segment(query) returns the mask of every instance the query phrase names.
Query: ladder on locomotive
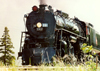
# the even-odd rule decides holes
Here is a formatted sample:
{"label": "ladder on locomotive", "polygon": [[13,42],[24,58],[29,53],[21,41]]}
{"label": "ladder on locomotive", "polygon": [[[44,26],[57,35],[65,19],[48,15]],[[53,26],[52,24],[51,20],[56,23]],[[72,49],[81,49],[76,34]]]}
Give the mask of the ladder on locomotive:
{"label": "ladder on locomotive", "polygon": [[21,55],[22,57],[22,52],[24,41],[25,37],[27,37],[28,33],[29,32],[22,32],[21,34],[20,47],[20,51],[19,49],[17,60]]}
{"label": "ladder on locomotive", "polygon": [[22,52],[24,42],[25,38],[26,36],[27,38],[28,32],[22,32],[21,35],[20,45],[20,49],[19,52]]}

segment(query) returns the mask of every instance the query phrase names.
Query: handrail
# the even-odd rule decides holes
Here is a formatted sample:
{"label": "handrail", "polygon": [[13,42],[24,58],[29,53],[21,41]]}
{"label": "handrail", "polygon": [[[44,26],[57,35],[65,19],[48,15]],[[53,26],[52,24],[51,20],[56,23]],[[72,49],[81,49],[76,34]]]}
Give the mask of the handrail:
{"label": "handrail", "polygon": [[72,32],[64,29],[55,29],[58,30],[62,30],[67,32],[78,37],[83,38],[81,39],[86,39],[86,37],[83,37]]}

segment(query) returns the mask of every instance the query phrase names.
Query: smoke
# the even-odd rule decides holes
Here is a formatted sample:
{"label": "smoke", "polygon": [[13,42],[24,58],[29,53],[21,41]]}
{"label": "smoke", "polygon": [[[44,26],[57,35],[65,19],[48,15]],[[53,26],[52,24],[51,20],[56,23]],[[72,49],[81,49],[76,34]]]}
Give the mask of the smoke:
{"label": "smoke", "polygon": [[46,5],[46,0],[38,0],[40,1],[40,5]]}

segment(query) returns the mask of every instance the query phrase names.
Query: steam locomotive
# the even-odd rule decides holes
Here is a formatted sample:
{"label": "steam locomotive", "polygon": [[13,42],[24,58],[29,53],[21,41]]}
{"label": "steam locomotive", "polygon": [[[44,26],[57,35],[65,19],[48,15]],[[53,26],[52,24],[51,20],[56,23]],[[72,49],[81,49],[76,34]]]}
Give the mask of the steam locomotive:
{"label": "steam locomotive", "polygon": [[52,62],[52,57],[56,55],[63,57],[65,54],[72,55],[74,59],[74,57],[78,57],[79,60],[81,57],[81,49],[80,51],[81,46],[83,43],[87,43],[88,45],[92,45],[97,47],[98,49],[100,46],[100,35],[96,33],[97,32],[93,29],[93,25],[91,23],[87,23],[82,21],[77,18],[69,18],[68,14],[59,10],[54,11],[51,6],[43,5],[39,5],[39,9],[37,6],[33,6],[32,8],[32,12],[29,12],[31,13],[25,15],[24,17],[26,20],[26,25],[25,23],[27,30],[24,32],[22,32],[20,46],[20,50],[18,54],[19,58],[21,55],[22,59],[22,65],[26,65],[30,64],[32,65],[41,63],[45,62],[48,63]]}

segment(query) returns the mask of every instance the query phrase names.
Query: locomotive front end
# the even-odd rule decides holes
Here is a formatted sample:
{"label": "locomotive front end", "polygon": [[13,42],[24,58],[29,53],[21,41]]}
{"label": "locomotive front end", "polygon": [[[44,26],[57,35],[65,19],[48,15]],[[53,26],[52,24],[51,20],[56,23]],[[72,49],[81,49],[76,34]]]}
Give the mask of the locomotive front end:
{"label": "locomotive front end", "polygon": [[26,26],[29,33],[33,38],[42,39],[48,38],[53,34],[54,34],[55,25],[55,21],[53,13],[48,9],[47,10],[47,6],[45,5],[40,5],[40,7],[38,8],[35,6],[32,7],[33,11],[28,15],[26,23]]}
{"label": "locomotive front end", "polygon": [[45,62],[47,63],[51,62],[52,57],[54,56],[56,52],[55,52],[54,48],[55,48],[54,44],[55,36],[54,37],[55,31],[56,23],[53,12],[51,8],[51,6],[44,5],[40,5],[39,8],[37,6],[33,6],[32,8],[32,12],[27,15],[25,15],[26,21],[26,25],[27,31],[25,32],[28,32],[24,34],[26,34],[24,41],[24,43],[22,47],[19,47],[22,49],[22,53],[21,53],[22,55],[19,54],[19,56],[22,56],[22,65],[26,65],[30,64],[31,61],[31,65],[37,64]]}

